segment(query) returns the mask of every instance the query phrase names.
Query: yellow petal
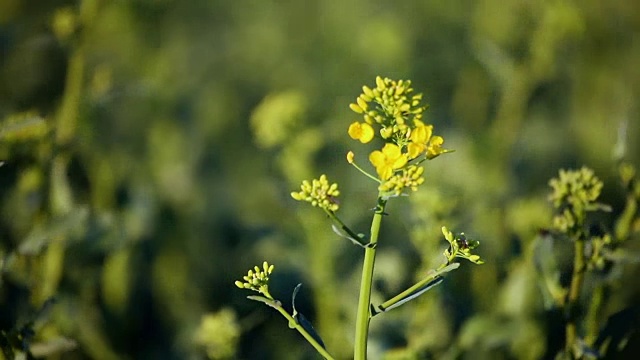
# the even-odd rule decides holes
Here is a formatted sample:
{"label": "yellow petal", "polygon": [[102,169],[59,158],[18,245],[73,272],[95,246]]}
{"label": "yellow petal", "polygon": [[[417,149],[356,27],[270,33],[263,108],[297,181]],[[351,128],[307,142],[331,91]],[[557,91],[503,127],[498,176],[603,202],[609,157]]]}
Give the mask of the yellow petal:
{"label": "yellow petal", "polygon": [[367,143],[372,140],[375,134],[373,129],[370,124],[364,123],[355,122],[350,125],[348,132],[352,139],[356,139],[363,143]]}
{"label": "yellow petal", "polygon": [[381,166],[383,167],[379,168],[376,169],[379,176],[381,180],[387,180],[392,177],[393,173],[393,169],[389,166]]}
{"label": "yellow petal", "polygon": [[445,152],[441,147],[444,142],[443,138],[439,136],[434,136],[430,141],[428,146],[427,153],[427,157],[428,159],[432,159],[436,157]]}
{"label": "yellow petal", "polygon": [[401,156],[396,159],[395,160],[392,165],[392,168],[395,169],[399,169],[403,167],[408,161],[407,156],[404,154],[401,155]]}
{"label": "yellow petal", "polygon": [[391,143],[387,143],[383,148],[382,151],[387,158],[394,160],[398,158],[402,155],[400,147],[396,145]]}
{"label": "yellow petal", "polygon": [[373,151],[369,156],[369,159],[373,166],[377,168],[384,165],[386,157],[385,156],[381,151],[375,150],[377,151]]}
{"label": "yellow petal", "polygon": [[413,121],[414,125],[417,129],[417,127],[425,126],[423,122],[419,120],[415,119]]}
{"label": "yellow petal", "polygon": [[348,129],[348,133],[351,138],[355,140],[357,140],[360,138],[361,134],[361,127],[359,122],[355,122],[351,124]]}
{"label": "yellow petal", "polygon": [[361,123],[360,125],[361,131],[361,136],[359,140],[363,143],[367,143],[371,141],[373,138],[375,134],[374,129],[369,124],[365,123]]}
{"label": "yellow petal", "polygon": [[422,144],[426,144],[429,140],[432,134],[432,132],[433,126],[431,125],[421,125],[413,129],[411,133],[410,140],[415,143]]}
{"label": "yellow petal", "polygon": [[426,147],[425,145],[417,143],[408,143],[407,149],[408,153],[408,157],[411,159],[418,157],[421,153],[425,151]]}
{"label": "yellow petal", "polygon": [[430,144],[432,146],[439,146],[443,144],[444,143],[444,139],[440,136],[435,136],[431,139]]}

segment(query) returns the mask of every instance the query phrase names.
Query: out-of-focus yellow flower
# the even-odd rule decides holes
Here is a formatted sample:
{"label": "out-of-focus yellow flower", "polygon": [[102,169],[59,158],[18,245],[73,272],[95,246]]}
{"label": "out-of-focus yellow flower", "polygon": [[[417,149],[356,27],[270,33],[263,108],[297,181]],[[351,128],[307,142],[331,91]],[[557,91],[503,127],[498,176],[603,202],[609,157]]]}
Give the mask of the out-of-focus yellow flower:
{"label": "out-of-focus yellow flower", "polygon": [[209,313],[202,316],[200,324],[194,335],[194,340],[197,345],[204,347],[207,353],[208,358],[218,360],[235,358],[236,350],[240,335],[241,330],[234,312],[231,309],[225,308],[216,313]]}
{"label": "out-of-focus yellow flower", "polygon": [[369,157],[370,162],[373,164],[381,180],[388,180],[393,175],[394,171],[403,167],[408,161],[406,154],[402,154],[400,147],[394,144],[388,143],[380,151],[378,150],[372,152]]}
{"label": "out-of-focus yellow flower", "polygon": [[348,130],[349,136],[353,139],[359,140],[362,144],[370,142],[373,138],[375,134],[374,129],[369,124],[365,123],[354,122],[350,126]]}
{"label": "out-of-focus yellow flower", "polygon": [[79,22],[78,16],[72,7],[69,6],[56,10],[53,17],[51,26],[53,31],[59,40],[67,40],[73,33],[77,29]]}
{"label": "out-of-focus yellow flower", "polygon": [[306,95],[300,91],[290,90],[289,91],[277,92],[269,94],[260,102],[251,115],[250,124],[257,145],[265,149],[271,149],[282,145],[292,138],[299,136],[301,124],[306,115],[309,101]]}

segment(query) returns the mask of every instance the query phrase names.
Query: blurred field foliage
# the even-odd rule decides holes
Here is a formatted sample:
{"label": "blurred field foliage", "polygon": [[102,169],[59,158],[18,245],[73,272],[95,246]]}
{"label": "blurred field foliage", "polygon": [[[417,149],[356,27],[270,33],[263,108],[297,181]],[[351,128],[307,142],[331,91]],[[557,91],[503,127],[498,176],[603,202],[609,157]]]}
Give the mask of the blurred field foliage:
{"label": "blurred field foliage", "polygon": [[[625,0],[593,0],[365,1],[361,0],[283,1],[142,0],[122,1],[0,0],[0,173],[0,342],[5,359],[29,349],[33,355],[55,359],[316,359],[318,354],[273,311],[248,300],[232,283],[264,259],[277,266],[271,293],[286,301],[297,283],[304,284],[297,303],[338,359],[351,356],[362,252],[334,234],[324,214],[295,203],[288,195],[302,181],[325,173],[340,184],[342,215],[354,227],[366,231],[377,189],[346,163],[345,155],[355,144],[346,133],[355,116],[347,106],[378,75],[410,80],[431,106],[426,118],[454,152],[430,162],[425,171],[426,183],[419,192],[390,202],[380,241],[373,300],[382,300],[405,288],[438,263],[445,243],[439,229],[443,225],[464,231],[482,242],[480,253],[487,263],[471,271],[462,268],[420,299],[373,320],[370,344],[372,359],[551,359],[563,345],[562,316],[548,306],[535,270],[534,247],[540,229],[551,227],[548,181],[562,168],[590,167],[605,184],[600,200],[613,208],[590,221],[611,232],[630,198],[620,180],[614,150],[640,170],[640,65],[640,4]],[[596,321],[601,327],[616,313],[638,324],[640,225],[636,214],[620,253],[633,260],[617,267],[606,289]],[[627,355],[639,347],[637,328],[625,351]],[[587,279],[584,297],[588,299],[598,279]],[[566,253],[557,249],[538,256],[563,257]]]}

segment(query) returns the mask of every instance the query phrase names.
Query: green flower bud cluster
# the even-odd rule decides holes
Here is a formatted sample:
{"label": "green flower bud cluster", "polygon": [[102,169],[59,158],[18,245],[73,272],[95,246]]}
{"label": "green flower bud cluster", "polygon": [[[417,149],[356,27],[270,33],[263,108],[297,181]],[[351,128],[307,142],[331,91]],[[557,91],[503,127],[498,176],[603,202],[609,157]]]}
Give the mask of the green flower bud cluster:
{"label": "green flower bud cluster", "polygon": [[476,264],[483,264],[484,262],[479,255],[473,254],[472,251],[479,246],[480,242],[476,240],[472,240],[467,238],[464,233],[462,233],[455,235],[444,226],[442,228],[442,232],[448,242],[451,245],[445,250],[444,255],[450,263],[455,257],[466,259]]}
{"label": "green flower bud cluster", "polygon": [[401,172],[394,175],[378,187],[379,191],[397,196],[400,195],[405,188],[409,188],[414,191],[417,191],[418,186],[424,182],[424,177],[421,176],[424,172],[424,168],[420,166],[412,165],[402,169]]}
{"label": "green flower bud cluster", "polygon": [[363,93],[358,96],[355,103],[350,104],[350,108],[355,112],[363,115],[364,122],[370,125],[375,123],[381,125],[380,134],[384,139],[392,138],[399,140],[398,144],[401,145],[409,139],[410,127],[414,120],[421,121],[423,113],[427,108],[427,106],[421,106],[422,94],[410,95],[413,91],[410,80],[401,80],[397,81],[387,78],[382,79],[379,75],[376,79],[376,87],[373,89],[363,85]]}
{"label": "green flower bud cluster", "polygon": [[595,237],[591,238],[591,243],[590,254],[587,266],[591,270],[597,269],[598,270],[603,270],[607,263],[607,252],[611,250],[607,248],[612,244],[612,238],[610,234],[605,234],[599,237]]}
{"label": "green flower bud cluster", "polygon": [[256,266],[248,271],[247,275],[243,277],[244,282],[240,281],[235,281],[235,285],[239,288],[252,290],[261,293],[269,298],[271,298],[268,292],[268,287],[269,275],[274,271],[274,265],[270,265],[264,260],[262,269]]}
{"label": "green flower bud cluster", "polygon": [[340,194],[337,183],[330,184],[325,174],[322,174],[319,179],[313,179],[311,182],[304,180],[301,186],[301,191],[297,192],[292,192],[291,195],[295,200],[308,202],[315,206],[319,207],[328,211],[335,212],[339,209],[339,205],[337,198]]}
{"label": "green flower bud cluster", "polygon": [[554,228],[563,233],[567,233],[579,231],[584,223],[587,212],[603,209],[603,205],[596,202],[601,192],[603,184],[594,174],[592,170],[583,166],[580,170],[560,170],[558,178],[554,178],[549,181],[549,185],[552,187],[553,191],[549,198],[552,202],[554,207],[558,210],[558,214],[553,219]]}

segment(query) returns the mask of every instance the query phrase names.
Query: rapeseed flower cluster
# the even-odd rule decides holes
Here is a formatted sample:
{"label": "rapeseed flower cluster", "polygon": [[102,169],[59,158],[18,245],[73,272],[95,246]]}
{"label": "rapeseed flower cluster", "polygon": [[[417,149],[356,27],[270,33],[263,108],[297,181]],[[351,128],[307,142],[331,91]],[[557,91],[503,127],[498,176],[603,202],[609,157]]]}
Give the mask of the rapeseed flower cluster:
{"label": "rapeseed flower cluster", "polygon": [[[369,155],[369,160],[376,170],[377,178],[380,182],[379,191],[399,195],[406,187],[415,191],[424,180],[422,176],[423,172],[418,164],[425,160],[429,160],[449,151],[442,148],[444,140],[441,136],[433,135],[433,125],[423,123],[423,113],[429,107],[422,104],[422,94],[413,94],[413,89],[409,80],[401,80],[397,81],[377,76],[376,81],[376,87],[372,89],[366,86],[362,87],[363,93],[358,96],[355,103],[350,104],[351,110],[362,115],[362,120],[354,122],[348,127],[348,133],[351,138],[365,144],[370,142],[378,137],[384,142],[380,149],[372,151]],[[347,156],[349,162],[355,165],[353,152],[349,152]]]}

